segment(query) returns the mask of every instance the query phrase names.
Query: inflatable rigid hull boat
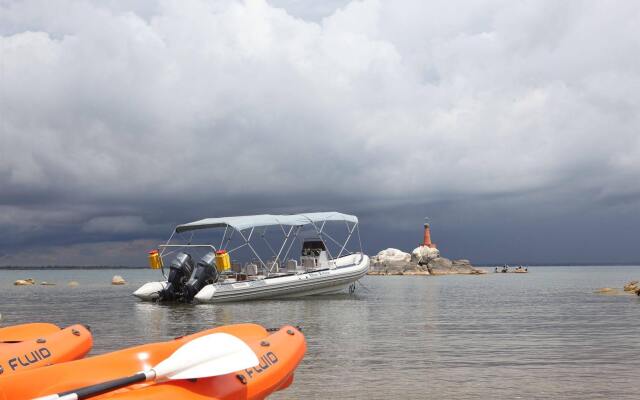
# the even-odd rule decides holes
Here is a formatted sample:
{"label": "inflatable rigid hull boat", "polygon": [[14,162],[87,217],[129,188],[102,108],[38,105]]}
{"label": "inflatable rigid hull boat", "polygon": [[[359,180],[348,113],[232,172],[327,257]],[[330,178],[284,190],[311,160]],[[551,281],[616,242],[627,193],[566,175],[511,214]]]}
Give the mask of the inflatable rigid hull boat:
{"label": "inflatable rigid hull boat", "polygon": [[[150,264],[152,268],[162,269],[166,280],[146,283],[132,294],[145,301],[222,302],[293,297],[343,292],[347,289],[354,290],[356,281],[363,277],[369,269],[369,257],[363,254],[361,249],[351,252],[347,247],[351,238],[359,235],[357,217],[336,212],[326,212],[289,215],[259,215],[217,218],[210,218],[177,226],[166,244],[158,247],[163,250],[150,251]],[[193,234],[223,229],[222,236],[214,241],[210,236],[203,240],[197,240]],[[333,223],[346,232],[342,241],[336,241],[334,232],[328,233]],[[163,256],[177,253],[170,265],[168,276],[164,274]],[[195,250],[206,254],[195,264],[192,254]],[[244,263],[230,257],[243,257],[242,250],[249,260]],[[269,231],[277,236],[275,243],[267,239]],[[174,237],[186,234],[187,238],[181,243]],[[295,252],[299,250],[299,258],[294,257]],[[267,256],[260,254],[260,250],[267,252]]]}
{"label": "inflatable rigid hull boat", "polygon": [[19,372],[26,371],[36,368],[58,363],[74,360],[84,357],[90,350],[92,346],[92,335],[85,326],[75,325],[62,329],[53,324],[35,323],[12,326],[0,329],[0,377],[10,377]]}
{"label": "inflatable rigid hull boat", "polygon": [[275,391],[284,389],[292,383],[294,371],[302,359],[306,350],[305,338],[299,330],[291,326],[285,326],[277,330],[267,330],[257,324],[241,324],[215,328],[169,341],[144,345],[38,369],[33,369],[8,377],[0,376],[0,400],[15,400],[30,399],[62,393],[132,375],[158,365],[182,347],[199,338],[216,333],[230,334],[248,345],[256,362],[254,366],[221,375],[194,379],[183,379],[160,382],[150,381],[108,391],[91,398],[100,399],[137,400],[169,400],[262,399]]}

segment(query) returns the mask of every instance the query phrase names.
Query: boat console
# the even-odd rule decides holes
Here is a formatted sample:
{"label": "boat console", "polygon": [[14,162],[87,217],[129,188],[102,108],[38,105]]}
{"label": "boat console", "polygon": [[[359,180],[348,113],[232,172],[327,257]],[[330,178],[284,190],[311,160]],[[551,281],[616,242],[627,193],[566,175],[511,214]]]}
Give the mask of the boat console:
{"label": "boat console", "polygon": [[322,240],[314,239],[312,240],[307,240],[303,242],[301,258],[301,265],[305,271],[310,271],[319,268],[324,268],[328,267],[328,258],[325,244]]}

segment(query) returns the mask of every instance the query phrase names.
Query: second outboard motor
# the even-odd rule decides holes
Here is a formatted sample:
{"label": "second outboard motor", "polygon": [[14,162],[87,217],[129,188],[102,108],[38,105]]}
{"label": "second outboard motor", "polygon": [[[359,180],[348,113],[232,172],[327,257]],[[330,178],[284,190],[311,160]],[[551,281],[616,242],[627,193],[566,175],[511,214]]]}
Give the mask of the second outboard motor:
{"label": "second outboard motor", "polygon": [[185,284],[193,272],[194,266],[192,258],[189,254],[181,252],[177,254],[176,258],[171,262],[169,275],[168,278],[168,284],[166,288],[160,292],[160,299],[169,301],[173,300],[177,300],[181,298]]}
{"label": "second outboard motor", "polygon": [[205,255],[197,264],[194,274],[184,287],[183,297],[187,301],[191,301],[198,292],[207,284],[215,283],[218,279],[218,273],[216,266],[215,254],[211,252]]}

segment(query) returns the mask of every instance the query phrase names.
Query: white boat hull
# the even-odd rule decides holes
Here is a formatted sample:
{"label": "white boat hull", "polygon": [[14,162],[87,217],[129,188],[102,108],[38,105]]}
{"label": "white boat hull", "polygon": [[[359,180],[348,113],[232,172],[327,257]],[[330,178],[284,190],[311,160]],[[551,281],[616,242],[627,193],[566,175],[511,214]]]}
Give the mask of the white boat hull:
{"label": "white boat hull", "polygon": [[[328,294],[342,292],[352,284],[366,274],[369,268],[369,257],[361,254],[355,254],[337,259],[336,268],[255,280],[230,283],[219,283],[207,285],[195,295],[195,300],[204,303],[214,303],[279,298],[286,298]],[[151,282],[144,285],[133,294],[143,300],[154,300],[158,298],[158,292],[166,286],[166,282]]]}
{"label": "white boat hull", "polygon": [[165,281],[160,281],[158,282],[149,282],[145,284],[136,290],[133,295],[143,300],[148,301],[156,301],[159,297],[160,291],[166,288],[169,282]]}
{"label": "white boat hull", "polygon": [[305,273],[245,282],[214,284],[205,286],[195,297],[196,302],[212,303],[263,299],[299,297],[335,293],[343,291],[350,285],[365,275],[369,267],[369,259],[367,255],[358,257],[358,263],[352,265]]}

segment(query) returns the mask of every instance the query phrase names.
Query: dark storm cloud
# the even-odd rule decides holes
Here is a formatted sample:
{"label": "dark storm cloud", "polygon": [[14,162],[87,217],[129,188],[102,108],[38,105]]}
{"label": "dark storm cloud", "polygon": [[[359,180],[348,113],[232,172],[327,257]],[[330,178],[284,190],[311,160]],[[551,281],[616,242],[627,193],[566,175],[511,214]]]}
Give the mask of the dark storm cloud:
{"label": "dark storm cloud", "polygon": [[[0,2],[1,64],[0,89],[0,229],[1,263],[86,263],[83,252],[91,251],[104,262],[143,262],[143,246],[157,242],[177,223],[214,215],[338,209],[360,215],[369,252],[391,245],[409,250],[419,239],[422,216],[431,216],[442,240],[438,243],[448,254],[492,261],[497,258],[635,260],[633,250],[622,236],[631,222],[639,222],[637,181],[640,176],[640,56],[637,23],[640,7],[632,2],[618,2],[615,7],[599,2],[510,1],[438,2],[410,1],[381,2],[230,1],[194,2]],[[596,240],[584,222],[592,216],[607,235]]]}

